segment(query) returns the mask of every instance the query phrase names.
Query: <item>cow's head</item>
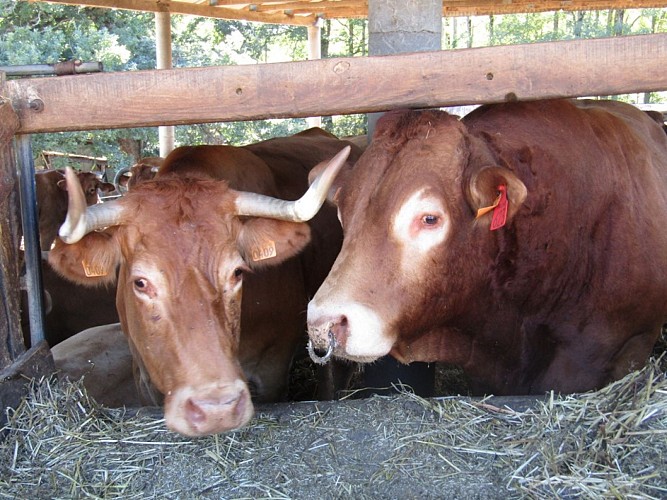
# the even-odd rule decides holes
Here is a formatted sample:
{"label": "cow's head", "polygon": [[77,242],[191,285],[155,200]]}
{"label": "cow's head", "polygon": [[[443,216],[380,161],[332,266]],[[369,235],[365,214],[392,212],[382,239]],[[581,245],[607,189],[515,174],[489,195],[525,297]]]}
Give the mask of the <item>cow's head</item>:
{"label": "cow's head", "polygon": [[85,284],[113,281],[119,265],[117,301],[120,319],[143,380],[148,380],[163,396],[167,426],[182,434],[196,436],[226,431],[246,424],[254,412],[245,378],[237,358],[240,331],[241,293],[244,274],[264,266],[276,265],[300,252],[310,240],[310,227],[304,223],[318,211],[335,176],[347,158],[349,147],[337,155],[301,199],[289,202],[253,193],[231,190],[225,182],[202,176],[167,174],[151,182],[141,183],[121,199],[86,208],[82,192],[72,172],[67,171],[70,199],[68,216],[60,231],[61,239],[48,257],[52,266],[67,278]]}
{"label": "cow's head", "polygon": [[[78,172],[77,175],[79,183],[84,193],[87,205],[93,205],[100,202],[100,193],[108,194],[115,190],[115,186],[111,183],[105,182],[98,177],[94,172]],[[56,183],[60,189],[67,192],[67,183],[64,177]]]}
{"label": "cow's head", "polygon": [[[467,285],[475,281],[476,261],[487,251],[493,209],[476,219],[478,210],[493,205],[500,190],[505,189],[510,201],[505,224],[509,225],[526,196],[526,187],[506,165],[501,165],[484,141],[472,136],[458,119],[442,112],[390,112],[379,121],[372,142],[355,166],[342,172],[330,190],[330,197],[337,206],[344,233],[343,246],[332,269],[308,307],[308,325],[311,344],[315,349],[360,362],[370,362],[390,353],[401,361],[428,360],[425,353],[410,352],[411,341],[427,333],[434,324],[456,316],[474,292]],[[435,351],[443,346],[429,346]]]}

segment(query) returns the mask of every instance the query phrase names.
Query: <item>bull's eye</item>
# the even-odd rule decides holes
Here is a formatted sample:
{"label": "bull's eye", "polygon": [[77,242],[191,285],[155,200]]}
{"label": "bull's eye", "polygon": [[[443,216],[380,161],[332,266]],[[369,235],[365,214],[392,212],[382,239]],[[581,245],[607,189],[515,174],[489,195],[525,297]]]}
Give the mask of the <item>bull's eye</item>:
{"label": "bull's eye", "polygon": [[148,288],[148,284],[147,280],[143,278],[139,278],[134,280],[134,285],[136,289],[140,291],[144,291]]}
{"label": "bull's eye", "polygon": [[437,225],[440,220],[440,217],[436,215],[430,214],[426,214],[421,217],[421,221],[423,225],[428,226],[433,226]]}
{"label": "bull's eye", "polygon": [[239,280],[242,276],[244,271],[240,268],[235,268],[233,273],[235,278]]}

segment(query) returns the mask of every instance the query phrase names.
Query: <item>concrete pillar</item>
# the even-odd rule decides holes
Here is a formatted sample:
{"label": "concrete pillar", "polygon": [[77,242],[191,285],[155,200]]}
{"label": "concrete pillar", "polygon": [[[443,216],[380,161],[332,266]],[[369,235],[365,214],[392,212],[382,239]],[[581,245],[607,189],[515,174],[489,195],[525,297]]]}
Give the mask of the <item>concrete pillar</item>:
{"label": "concrete pillar", "polygon": [[[308,60],[321,59],[321,29],[318,25],[308,26]],[[307,118],[308,127],[321,127],[322,123],[321,117],[311,117]]]}
{"label": "concrete pillar", "polygon": [[[156,51],[157,69],[172,69],[171,27],[169,12],[157,12],[155,15],[156,37]],[[175,141],[175,130],[173,126],[162,126],[158,127],[160,156],[165,157],[174,149]]]}
{"label": "concrete pillar", "polygon": [[[441,49],[443,0],[368,0],[369,56],[422,51],[435,51]],[[382,113],[368,114],[368,136],[370,141],[377,120]]]}

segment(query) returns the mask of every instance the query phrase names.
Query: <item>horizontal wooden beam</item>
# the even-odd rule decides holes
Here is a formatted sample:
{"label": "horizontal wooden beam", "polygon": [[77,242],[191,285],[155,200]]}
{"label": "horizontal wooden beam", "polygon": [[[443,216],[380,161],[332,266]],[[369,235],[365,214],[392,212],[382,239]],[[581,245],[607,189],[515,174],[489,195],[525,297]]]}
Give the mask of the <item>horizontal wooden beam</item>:
{"label": "horizontal wooden beam", "polygon": [[283,63],[97,74],[13,80],[7,82],[6,88],[21,122],[19,133],[30,133],[168,125],[376,112],[397,108],[438,107],[512,100],[616,94],[667,90],[667,33],[627,37],[543,43],[369,57],[339,58]]}
{"label": "horizontal wooden beam", "polygon": [[[238,2],[238,0],[97,0],[46,0],[50,3],[56,3],[105,8],[113,8],[151,12],[163,12],[233,20],[244,20],[265,23],[296,25],[313,25],[320,18],[368,18],[368,0],[307,0]],[[653,0],[443,0],[443,16],[447,17],[513,14],[543,12],[563,10],[570,11],[642,8],[658,8],[667,7],[667,1]],[[45,0],[27,0],[32,2]]]}

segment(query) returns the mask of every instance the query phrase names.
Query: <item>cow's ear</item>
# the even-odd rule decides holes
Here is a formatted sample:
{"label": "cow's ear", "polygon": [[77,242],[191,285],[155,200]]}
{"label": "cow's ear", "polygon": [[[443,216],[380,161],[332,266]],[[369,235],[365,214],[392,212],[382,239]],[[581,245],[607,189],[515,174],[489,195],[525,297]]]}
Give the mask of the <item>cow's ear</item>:
{"label": "cow's ear", "polygon": [[116,269],[120,261],[120,249],[117,241],[113,236],[113,231],[108,230],[103,232],[91,232],[75,244],[66,244],[60,238],[56,238],[55,245],[48,253],[48,262],[57,273],[69,281],[85,286],[95,286],[113,283],[116,279]]}
{"label": "cow's ear", "polygon": [[237,241],[238,249],[245,262],[252,268],[258,268],[276,265],[301,252],[310,241],[311,233],[309,225],[305,223],[299,223],[263,218],[249,218],[243,222]]}
{"label": "cow's ear", "polygon": [[[502,210],[503,196],[506,196],[507,207],[506,220],[511,220],[527,197],[527,189],[524,183],[509,169],[496,166],[485,166],[476,172],[471,179],[468,186],[468,200],[473,212],[479,218],[484,217],[487,213],[491,214],[495,207],[499,205]],[[493,220],[490,214],[489,221]]]}

